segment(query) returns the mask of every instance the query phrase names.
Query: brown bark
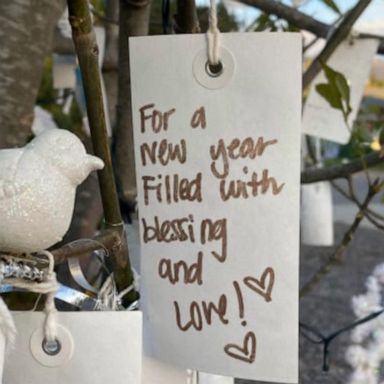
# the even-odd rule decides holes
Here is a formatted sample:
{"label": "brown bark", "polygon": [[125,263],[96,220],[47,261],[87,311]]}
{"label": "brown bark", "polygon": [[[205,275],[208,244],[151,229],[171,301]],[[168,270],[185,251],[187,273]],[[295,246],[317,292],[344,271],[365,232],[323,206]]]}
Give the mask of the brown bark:
{"label": "brown bark", "polygon": [[0,1],[0,124],[1,129],[0,142],[0,148],[12,147],[24,145],[31,133],[31,126],[33,119],[33,110],[43,70],[43,62],[50,50],[55,24],[64,8],[64,1],[38,0],[33,1],[27,0],[15,0],[13,1]]}
{"label": "brown bark", "polygon": [[[93,237],[103,216],[103,211],[100,193],[96,174],[91,174],[77,189],[75,209],[72,222],[68,232],[63,240],[62,244],[80,238],[89,238]],[[108,105],[108,114],[111,120],[111,126],[113,126],[115,119],[115,113],[117,97],[117,68],[118,14],[118,0],[108,0],[107,3],[105,18],[101,18],[106,30],[106,46],[103,70],[103,74]],[[72,39],[67,39],[62,36],[57,41],[61,42],[61,48],[66,49],[71,49],[75,53]],[[85,143],[88,152],[92,150],[90,140]]]}
{"label": "brown bark", "polygon": [[380,190],[381,188],[378,182],[369,186],[369,189],[365,199],[359,211],[356,215],[354,220],[344,235],[342,240],[333,254],[329,256],[329,257],[314,274],[300,289],[299,296],[302,297],[313,291],[313,290],[334,267],[342,262],[345,256],[346,251],[350,243],[353,239],[355,233],[364,217],[369,205],[372,200]]}
{"label": "brown bark", "polygon": [[177,0],[177,13],[174,19],[175,22],[174,27],[175,32],[179,34],[192,33],[200,33],[200,27],[196,7],[195,0]]}
{"label": "brown bark", "polygon": [[118,73],[117,69],[118,55],[118,43],[119,29],[118,25],[119,11],[119,0],[108,0],[106,7],[106,20],[109,21],[105,23],[106,33],[106,43],[105,56],[103,66],[103,76],[105,85],[108,104],[108,110],[110,118],[111,127],[114,127],[116,122],[116,111],[118,88]]}
{"label": "brown bark", "polygon": [[54,256],[56,265],[62,264],[66,262],[69,257],[77,257],[81,258],[85,255],[87,255],[103,247],[104,247],[111,251],[118,250],[121,243],[121,239],[119,235],[116,231],[109,231],[107,230],[92,239],[96,241],[82,242],[78,242],[68,243],[62,246],[51,251]]}
{"label": "brown bark", "polygon": [[131,105],[130,82],[129,51],[128,40],[131,36],[148,35],[151,0],[120,0],[120,8],[119,23],[120,27],[119,40],[118,93],[117,116],[117,122],[114,139],[115,145],[115,167],[120,196],[128,206],[133,207],[134,206],[137,193],[136,185],[133,134]]}
{"label": "brown bark", "polygon": [[[72,35],[82,76],[88,116],[94,153],[104,161],[104,169],[98,172],[100,189],[103,205],[106,228],[119,234],[121,241],[120,247],[111,254],[114,276],[117,288],[120,291],[131,285],[133,280],[124,230],[117,195],[107,134],[101,85],[100,71],[98,61],[98,49],[87,0],[68,0],[69,19],[72,27]],[[135,300],[137,294],[133,292],[127,296],[127,302]]]}
{"label": "brown bark", "polygon": [[119,0],[107,0],[106,9],[106,18],[107,22],[105,23],[106,33],[106,45],[105,56],[103,66],[103,71],[115,70],[117,69],[118,53],[118,43],[119,29],[118,25],[119,15]]}
{"label": "brown bark", "polygon": [[346,178],[351,175],[362,171],[365,169],[376,166],[384,162],[384,158],[380,156],[380,153],[376,152],[364,156],[364,157],[356,159],[344,164],[340,164],[327,167],[317,168],[311,168],[304,170],[301,174],[301,184],[308,184],[317,182],[322,181],[328,181],[337,179],[342,178]]}

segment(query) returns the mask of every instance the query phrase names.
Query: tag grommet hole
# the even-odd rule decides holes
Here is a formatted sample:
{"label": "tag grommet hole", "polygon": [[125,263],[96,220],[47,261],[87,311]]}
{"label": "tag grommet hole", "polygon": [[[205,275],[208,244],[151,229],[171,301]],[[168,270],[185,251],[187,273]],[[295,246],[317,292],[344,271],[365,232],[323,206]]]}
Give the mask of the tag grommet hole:
{"label": "tag grommet hole", "polygon": [[56,339],[53,341],[49,341],[44,338],[43,342],[42,343],[42,348],[45,353],[50,356],[55,356],[59,354],[62,348],[60,341]]}
{"label": "tag grommet hole", "polygon": [[212,65],[207,56],[207,52],[206,48],[199,50],[194,57],[192,68],[194,78],[199,84],[205,88],[214,90],[223,88],[229,84],[234,77],[235,71],[235,61],[230,51],[220,46],[219,59],[216,65]]}
{"label": "tag grommet hole", "polygon": [[216,64],[210,64],[208,60],[206,63],[205,69],[207,73],[210,77],[219,77],[223,72],[224,71],[224,67],[221,61],[220,61]]}

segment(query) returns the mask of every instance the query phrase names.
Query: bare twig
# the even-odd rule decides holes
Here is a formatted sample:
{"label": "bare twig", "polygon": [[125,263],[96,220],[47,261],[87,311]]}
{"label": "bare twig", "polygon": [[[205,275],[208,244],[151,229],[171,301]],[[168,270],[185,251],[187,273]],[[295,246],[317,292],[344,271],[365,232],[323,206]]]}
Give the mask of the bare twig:
{"label": "bare twig", "polygon": [[[301,29],[309,31],[318,37],[325,38],[328,36],[332,27],[315,19],[307,14],[301,12],[295,8],[288,6],[274,0],[237,0],[237,1],[259,9],[266,13],[275,15],[280,18],[284,19]],[[384,54],[384,42],[382,42],[379,47],[378,53]],[[374,38],[374,35],[369,36]]]}
{"label": "bare twig", "polygon": [[366,8],[371,2],[371,0],[360,0],[346,15],[334,32],[328,41],[325,47],[320,53],[313,61],[309,67],[305,72],[303,78],[303,88],[307,87],[321,70],[322,68],[322,64],[326,63],[336,49],[348,36],[354,24]]}
{"label": "bare twig", "polygon": [[[344,197],[353,203],[361,210],[362,208],[362,204],[358,199],[355,194],[354,191],[351,191],[351,187],[349,187],[349,192],[346,191],[340,186],[335,182],[331,182],[331,183],[334,189]],[[382,224],[378,221],[384,221],[384,217],[371,209],[368,206],[364,213],[365,218],[373,224],[376,228],[380,230],[384,230],[384,224]],[[352,177],[347,180],[351,181]],[[350,182],[349,185],[351,184]]]}
{"label": "bare twig", "polygon": [[300,298],[307,294],[311,292],[317,285],[332,269],[336,265],[342,262],[347,248],[353,238],[356,231],[364,217],[364,213],[373,198],[381,189],[382,186],[377,179],[369,188],[367,195],[362,205],[353,222],[350,227],[344,235],[342,240],[336,250],[328,259],[317,271],[312,277],[300,290]]}
{"label": "bare twig", "polygon": [[328,33],[329,26],[327,24],[320,22],[313,18],[301,12],[294,8],[273,0],[238,0],[238,1],[247,5],[255,7],[259,9],[268,14],[272,14],[286,20],[290,23],[300,28],[311,32],[317,36],[322,37],[326,37]]}
{"label": "bare twig", "polygon": [[68,243],[61,247],[52,251],[55,259],[55,264],[60,264],[65,262],[68,258],[73,257],[80,257],[95,251],[99,249],[106,249],[109,251],[113,252],[114,249],[119,248],[121,242],[121,238],[119,234],[115,231],[108,230],[88,241],[76,241]]}
{"label": "bare twig", "polygon": [[118,25],[119,11],[119,0],[106,0],[105,16],[110,20],[117,22],[115,23],[109,23],[105,24],[105,50],[104,59],[102,67],[104,84],[105,84],[106,97],[108,109],[108,116],[110,120],[110,126],[114,129],[116,122],[117,88],[118,90],[118,45],[119,29]]}
{"label": "bare twig", "polygon": [[[104,58],[103,67],[104,80],[106,81],[105,72],[113,72],[116,74],[112,78],[114,83],[112,87],[117,89],[117,78],[118,56],[118,39],[119,29],[118,25],[119,5],[119,0],[107,0],[106,6],[105,17],[112,22],[105,25],[106,34],[105,49],[105,54]],[[113,106],[110,106],[115,110],[116,106],[115,107],[116,102],[114,103],[110,99],[110,95],[108,95],[108,105],[112,102]],[[111,85],[106,82],[106,86],[107,92]],[[115,116],[115,111],[111,114]],[[116,119],[112,119],[113,121]]]}
{"label": "bare twig", "polygon": [[[353,182],[353,178],[351,176],[347,178],[348,184],[349,193],[354,200],[355,201],[359,201],[355,193],[355,190]],[[369,212],[378,219],[384,221],[384,216],[379,214],[376,212],[369,209],[367,211]]]}
{"label": "bare twig", "polygon": [[[328,37],[336,27],[342,19],[344,15],[340,15],[329,27]],[[304,47],[303,51],[304,53],[321,39],[321,37],[319,36],[315,36],[315,38],[308,44]]]}
{"label": "bare twig", "polygon": [[332,180],[340,178],[346,178],[350,175],[359,172],[363,170],[377,165],[383,162],[383,159],[378,152],[374,152],[364,156],[364,157],[351,161],[345,164],[337,165],[321,168],[309,168],[305,170],[301,173],[301,184],[307,184],[322,181]]}

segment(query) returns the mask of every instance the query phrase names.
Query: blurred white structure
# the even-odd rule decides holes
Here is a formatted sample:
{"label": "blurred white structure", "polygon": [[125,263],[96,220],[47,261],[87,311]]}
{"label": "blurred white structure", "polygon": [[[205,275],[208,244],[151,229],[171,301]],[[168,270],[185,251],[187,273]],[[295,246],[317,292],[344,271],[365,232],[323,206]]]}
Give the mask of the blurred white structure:
{"label": "blurred white structure", "polygon": [[312,184],[303,185],[301,191],[301,242],[308,245],[325,246],[329,246],[333,245],[334,241],[333,214],[332,197],[331,187],[329,182],[320,182]]}

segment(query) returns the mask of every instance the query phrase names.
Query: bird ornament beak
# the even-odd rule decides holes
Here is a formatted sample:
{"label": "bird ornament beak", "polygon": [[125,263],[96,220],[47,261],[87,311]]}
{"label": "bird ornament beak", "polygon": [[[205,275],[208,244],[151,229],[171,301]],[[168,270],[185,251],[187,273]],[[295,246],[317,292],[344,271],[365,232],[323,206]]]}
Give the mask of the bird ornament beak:
{"label": "bird ornament beak", "polygon": [[89,171],[90,172],[103,169],[104,167],[104,163],[100,158],[87,154],[87,163]]}

